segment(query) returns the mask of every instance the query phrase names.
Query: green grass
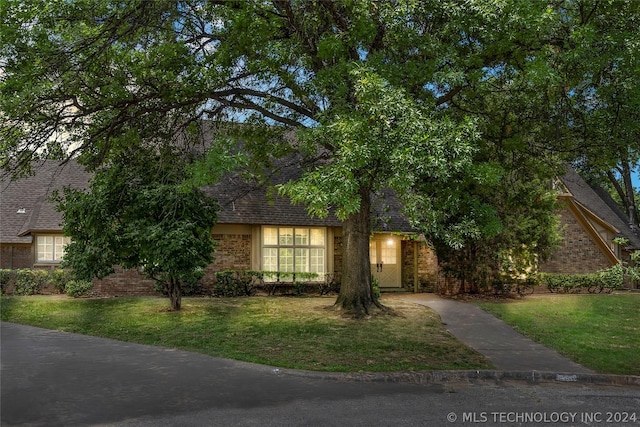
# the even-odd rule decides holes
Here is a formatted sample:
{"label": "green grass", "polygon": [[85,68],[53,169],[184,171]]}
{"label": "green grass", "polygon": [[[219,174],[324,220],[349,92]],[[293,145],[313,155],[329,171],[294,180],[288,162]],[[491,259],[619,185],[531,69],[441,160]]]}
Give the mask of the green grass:
{"label": "green grass", "polygon": [[1,320],[84,334],[200,352],[211,355],[289,368],[341,372],[464,369],[481,369],[492,367],[483,356],[460,343],[444,330],[438,316],[428,308],[394,300],[382,301],[397,312],[398,316],[380,315],[364,320],[345,318],[332,310],[326,310],[334,303],[334,298],[268,298],[264,297],[219,299],[197,298],[184,298],[182,312],[167,312],[168,300],[159,298],[71,299],[63,296],[37,296],[33,297],[0,297]]}
{"label": "green grass", "polygon": [[525,335],[544,345],[553,348],[575,361],[600,373],[640,375],[640,294],[626,294],[624,295],[555,295],[533,296],[516,301],[493,303],[483,302],[478,304],[485,310],[495,315]]}

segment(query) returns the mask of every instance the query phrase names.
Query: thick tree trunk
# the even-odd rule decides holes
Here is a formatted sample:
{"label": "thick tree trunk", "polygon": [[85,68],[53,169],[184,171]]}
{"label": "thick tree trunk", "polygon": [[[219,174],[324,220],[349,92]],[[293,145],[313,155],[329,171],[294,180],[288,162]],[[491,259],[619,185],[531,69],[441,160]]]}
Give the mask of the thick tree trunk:
{"label": "thick tree trunk", "polygon": [[368,314],[373,307],[382,308],[373,291],[371,276],[369,251],[370,237],[370,211],[371,205],[369,188],[360,188],[361,201],[360,210],[347,218],[343,223],[343,270],[340,291],[335,306],[344,311],[351,314],[355,317],[362,317]]}
{"label": "thick tree trunk", "polygon": [[180,280],[172,276],[171,277],[169,283],[167,284],[167,288],[168,295],[170,299],[170,311],[179,311],[181,308],[181,285]]}

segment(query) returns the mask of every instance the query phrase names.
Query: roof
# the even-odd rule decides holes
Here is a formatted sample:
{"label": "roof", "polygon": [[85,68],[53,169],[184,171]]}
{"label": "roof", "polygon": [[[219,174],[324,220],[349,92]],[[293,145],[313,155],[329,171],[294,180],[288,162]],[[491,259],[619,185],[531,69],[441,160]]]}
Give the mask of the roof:
{"label": "roof", "polygon": [[572,169],[568,168],[566,173],[560,179],[577,202],[592,213],[612,226],[618,231],[617,237],[623,237],[629,241],[628,249],[640,249],[640,236],[630,226],[628,218],[617,204],[606,191],[599,187],[595,186],[591,186]]}
{"label": "roof", "polygon": [[62,165],[57,161],[47,160],[33,167],[33,175],[12,180],[8,177],[0,177],[0,243],[32,243],[32,232],[58,232],[62,231],[61,221],[62,217],[56,210],[55,204],[49,200],[54,191],[69,187],[79,189],[87,189],[90,176],[74,159]]}
{"label": "roof", "polygon": [[[223,178],[220,183],[207,188],[206,192],[217,199],[219,203],[218,224],[296,225],[301,226],[340,227],[343,223],[335,216],[335,211],[330,209],[326,218],[313,217],[309,215],[305,206],[292,204],[289,198],[268,190],[270,186],[298,178],[302,172],[297,162],[293,162],[289,159],[278,166],[275,172],[271,177],[271,183],[266,185],[244,180],[238,175],[230,175]],[[373,231],[384,231],[413,233],[415,231],[401,212],[401,205],[392,190],[386,190],[373,198]]]}
{"label": "roof", "polygon": [[[53,191],[68,187],[79,189],[87,189],[91,175],[73,159],[62,165],[55,161],[46,161],[34,168],[34,175],[11,181],[7,179],[0,180],[0,243],[31,243],[33,232],[62,232],[62,214],[56,211],[56,205],[48,200]],[[289,199],[268,191],[269,186],[243,180],[237,175],[228,175],[218,184],[205,188],[206,193],[219,200],[218,224],[247,224],[338,227],[342,224],[331,210],[326,218],[310,217],[304,205],[292,205]],[[401,206],[392,192],[386,191],[374,201],[374,231],[414,232],[401,212]],[[288,162],[289,166],[278,168],[271,183],[285,182],[300,176],[301,170],[292,162]]]}

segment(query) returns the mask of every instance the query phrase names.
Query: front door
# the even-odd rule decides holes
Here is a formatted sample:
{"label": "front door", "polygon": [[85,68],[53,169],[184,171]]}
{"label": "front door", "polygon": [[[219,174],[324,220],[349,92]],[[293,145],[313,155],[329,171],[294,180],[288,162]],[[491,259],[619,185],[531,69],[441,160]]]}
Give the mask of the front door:
{"label": "front door", "polygon": [[400,249],[401,245],[401,238],[392,234],[374,234],[370,241],[370,259],[372,276],[376,278],[381,288],[397,288],[401,287],[401,253]]}

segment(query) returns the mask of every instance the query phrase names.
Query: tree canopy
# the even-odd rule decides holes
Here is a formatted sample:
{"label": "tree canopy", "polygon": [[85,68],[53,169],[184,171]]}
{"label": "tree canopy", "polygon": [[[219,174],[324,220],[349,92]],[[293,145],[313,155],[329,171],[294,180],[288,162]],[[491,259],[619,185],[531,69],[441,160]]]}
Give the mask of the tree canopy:
{"label": "tree canopy", "polygon": [[[638,2],[607,3],[594,0],[571,0],[555,2],[402,0],[390,1],[289,0],[81,1],[8,0],[1,13],[0,52],[3,70],[0,86],[0,140],[4,169],[26,166],[33,157],[77,155],[88,166],[94,168],[119,157],[139,141],[172,142],[181,131],[197,139],[200,120],[225,120],[296,130],[299,137],[284,141],[289,151],[303,154],[305,170],[301,180],[282,186],[281,191],[319,215],[334,207],[343,220],[347,246],[340,306],[364,314],[373,303],[368,262],[368,235],[370,194],[384,186],[393,187],[404,202],[406,216],[428,236],[455,248],[475,239],[495,237],[508,226],[495,198],[486,197],[487,188],[498,188],[503,176],[539,182],[557,174],[559,163],[585,154],[576,136],[588,119],[597,127],[599,110],[609,117],[622,89],[629,87],[628,118],[619,122],[620,147],[613,156],[637,152],[632,113],[637,100],[637,37]],[[272,159],[276,150],[254,144],[262,161]],[[609,69],[608,79],[597,72]]]}

